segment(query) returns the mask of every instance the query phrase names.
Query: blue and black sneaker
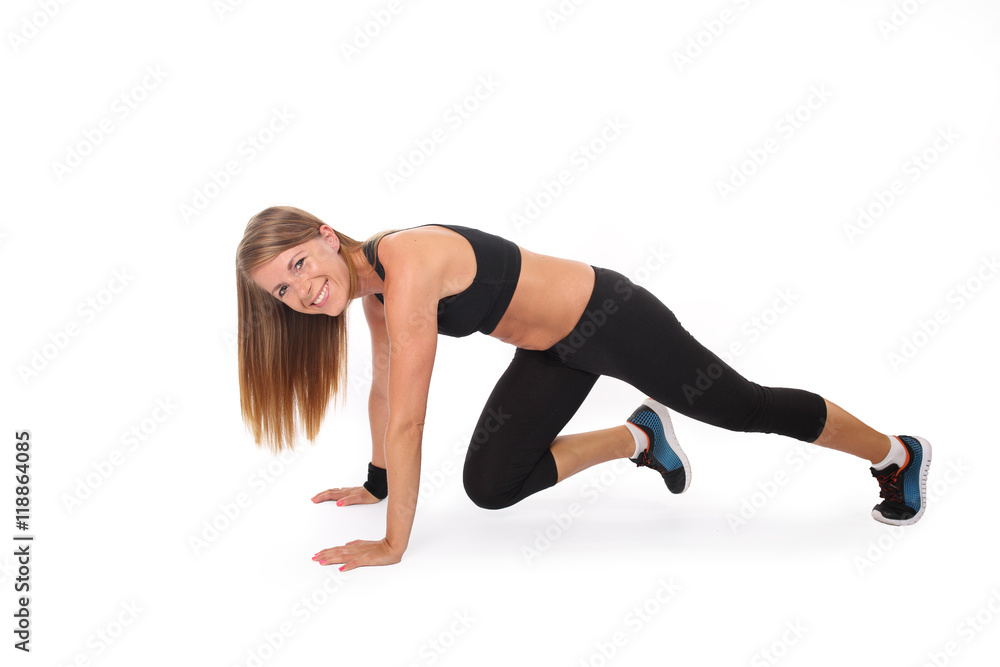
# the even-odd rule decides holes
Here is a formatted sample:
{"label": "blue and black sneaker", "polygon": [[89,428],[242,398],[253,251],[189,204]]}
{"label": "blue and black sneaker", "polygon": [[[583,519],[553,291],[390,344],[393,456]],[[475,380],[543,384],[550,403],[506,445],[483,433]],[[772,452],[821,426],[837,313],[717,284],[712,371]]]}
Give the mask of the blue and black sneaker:
{"label": "blue and black sneaker", "polygon": [[687,458],[678,443],[667,408],[651,398],[647,398],[632,414],[627,421],[640,429],[647,437],[648,443],[646,449],[634,458],[628,459],[637,465],[651,468],[660,472],[669,491],[675,494],[683,493],[689,487],[691,479],[691,469]]}
{"label": "blue and black sneaker", "polygon": [[926,483],[931,457],[931,447],[929,442],[923,438],[904,435],[895,436],[903,445],[908,457],[902,466],[893,463],[880,470],[871,467],[872,474],[878,481],[881,488],[880,495],[884,500],[872,509],[872,517],[880,522],[892,525],[910,525],[916,523],[923,515],[926,504]]}

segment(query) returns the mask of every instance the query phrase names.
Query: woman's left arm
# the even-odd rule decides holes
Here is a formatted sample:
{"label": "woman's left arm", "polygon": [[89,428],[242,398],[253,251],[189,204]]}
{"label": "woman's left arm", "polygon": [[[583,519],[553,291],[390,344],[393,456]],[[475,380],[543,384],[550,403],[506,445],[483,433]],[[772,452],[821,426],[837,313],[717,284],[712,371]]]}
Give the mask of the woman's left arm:
{"label": "woman's left arm", "polygon": [[379,541],[353,541],[343,546],[319,552],[314,558],[322,564],[343,563],[342,571],[368,565],[385,565],[399,562],[408,544],[416,509],[419,487],[422,437],[427,401],[437,342],[437,311],[439,284],[426,268],[417,263],[419,256],[415,253],[407,253],[413,258],[410,262],[401,257],[393,261],[392,273],[386,276],[384,290],[386,327],[389,335],[388,418],[385,440],[385,449],[388,492],[386,537]]}

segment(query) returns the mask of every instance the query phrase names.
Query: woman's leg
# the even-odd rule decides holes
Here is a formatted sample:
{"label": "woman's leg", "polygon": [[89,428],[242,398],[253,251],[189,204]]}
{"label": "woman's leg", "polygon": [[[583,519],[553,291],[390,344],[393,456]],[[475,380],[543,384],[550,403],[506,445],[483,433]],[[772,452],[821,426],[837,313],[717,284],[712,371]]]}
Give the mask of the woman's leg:
{"label": "woman's leg", "polygon": [[517,349],[511,364],[498,381],[479,418],[466,458],[463,480],[467,494],[480,507],[500,510],[598,463],[634,456],[635,440],[624,424],[606,429],[567,435],[558,434],[579,408],[601,373],[626,381],[675,411],[729,430],[778,433],[864,458],[876,464],[889,453],[889,437],[874,430],[836,405],[815,394],[797,389],[765,387],[747,380],[692,337],[659,299],[616,272],[595,267],[599,277],[583,318],[572,333],[545,352]]}
{"label": "woman's leg", "polygon": [[[551,448],[556,436],[577,411],[599,376],[593,373],[571,368],[540,352],[517,348],[510,364],[498,381],[481,413],[468,450],[463,473],[465,491],[475,504],[486,509],[500,509],[515,504],[529,495],[554,485],[563,478],[557,467],[556,455]],[[579,453],[565,452],[569,457],[578,457]],[[600,446],[606,446],[605,438],[600,438]]]}
{"label": "woman's leg", "polygon": [[[629,458],[634,455],[635,441],[625,425],[605,429],[560,436],[555,439],[552,448],[559,472],[558,482],[596,464],[620,458]],[[875,430],[827,399],[824,399],[827,409],[827,418],[823,432],[814,444],[854,455],[868,460],[873,464],[881,462],[888,455],[890,448],[889,436]]]}
{"label": "woman's leg", "polygon": [[622,425],[606,429],[559,436],[552,442],[551,451],[555,460],[560,482],[573,475],[594,465],[616,459],[632,457],[635,449],[635,440],[626,426]]}
{"label": "woman's leg", "polygon": [[[621,458],[633,458],[636,445],[633,435],[623,424],[612,428],[559,436],[553,442],[551,450],[556,462],[559,482],[594,465]],[[825,398],[827,409],[827,419],[823,432],[814,444],[851,454],[869,460],[873,465],[884,460],[890,449],[890,441],[887,435],[879,433]]]}
{"label": "woman's leg", "polygon": [[[762,386],[746,379],[688,333],[669,309],[650,292],[616,271],[595,267],[597,274],[594,293],[582,319],[572,333],[545,352],[575,368],[619,378],[679,413],[733,431],[776,433],[859,456],[876,464],[889,452],[890,440],[834,404],[811,392],[791,388]],[[563,440],[565,448],[580,447],[593,461],[608,460],[623,451],[619,430],[611,429],[567,437]]]}
{"label": "woman's leg", "polygon": [[824,398],[827,408],[827,416],[824,430],[814,444],[847,453],[868,460],[873,464],[881,462],[890,452],[890,440],[888,435],[878,432],[838,406]]}

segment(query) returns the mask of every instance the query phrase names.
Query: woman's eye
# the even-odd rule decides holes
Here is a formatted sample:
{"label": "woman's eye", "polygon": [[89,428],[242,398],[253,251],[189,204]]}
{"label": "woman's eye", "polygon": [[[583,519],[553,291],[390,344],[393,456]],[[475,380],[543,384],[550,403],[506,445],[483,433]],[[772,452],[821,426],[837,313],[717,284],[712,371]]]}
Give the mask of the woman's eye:
{"label": "woman's eye", "polygon": [[[287,285],[280,287],[278,293],[278,297],[283,298],[286,288],[287,290]],[[300,269],[304,261],[304,257],[295,263],[294,267],[297,269]]]}

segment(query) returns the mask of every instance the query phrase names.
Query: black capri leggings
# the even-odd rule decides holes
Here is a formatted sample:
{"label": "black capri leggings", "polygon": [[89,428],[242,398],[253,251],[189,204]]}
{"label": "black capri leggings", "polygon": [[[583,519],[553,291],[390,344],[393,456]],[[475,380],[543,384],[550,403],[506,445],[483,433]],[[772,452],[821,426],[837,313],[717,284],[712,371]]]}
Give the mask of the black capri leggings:
{"label": "black capri leggings", "polygon": [[557,484],[557,468],[549,446],[578,409],[601,374],[620,379],[678,413],[732,431],[776,433],[811,443],[820,436],[826,421],[826,404],[820,395],[799,389],[766,387],[747,380],[687,332],[674,315],[657,297],[619,272],[595,266],[595,286],[584,313],[570,334],[545,351],[517,348],[511,362],[498,381],[481,413],[465,460],[463,480],[466,493],[475,504],[488,510],[509,507],[530,495]]}

